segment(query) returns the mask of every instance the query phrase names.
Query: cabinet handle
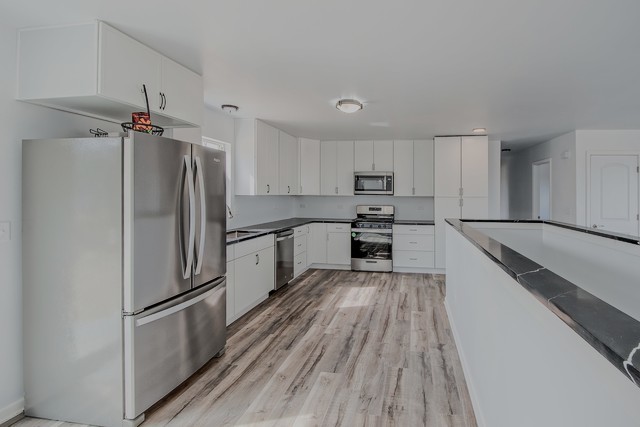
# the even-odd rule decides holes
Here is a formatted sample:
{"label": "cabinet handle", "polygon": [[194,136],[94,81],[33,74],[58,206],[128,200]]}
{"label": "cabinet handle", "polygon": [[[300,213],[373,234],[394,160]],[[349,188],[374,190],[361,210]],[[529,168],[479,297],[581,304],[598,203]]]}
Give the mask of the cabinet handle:
{"label": "cabinet handle", "polygon": [[259,258],[259,254],[256,254],[256,265],[258,265],[260,260]]}
{"label": "cabinet handle", "polygon": [[416,232],[419,230],[417,229],[409,229],[409,231],[413,231]]}
{"label": "cabinet handle", "polygon": [[463,207],[463,199],[459,199],[459,206],[462,207]]}
{"label": "cabinet handle", "polygon": [[416,258],[409,258],[409,260],[415,261],[419,260]]}
{"label": "cabinet handle", "polygon": [[290,194],[290,190],[291,190],[290,186],[288,186],[288,194]]}
{"label": "cabinet handle", "polygon": [[463,189],[461,186],[459,189],[459,195],[462,196],[463,196]]}
{"label": "cabinet handle", "polygon": [[267,184],[267,193],[270,193],[270,186],[271,185]]}
{"label": "cabinet handle", "polygon": [[416,244],[419,242],[412,241],[408,243],[412,244]]}
{"label": "cabinet handle", "polygon": [[338,188],[336,185],[335,190],[335,194],[338,194]]}
{"label": "cabinet handle", "polygon": [[167,98],[165,94],[163,92],[164,103],[163,110],[166,110],[167,105],[168,101],[167,103]]}

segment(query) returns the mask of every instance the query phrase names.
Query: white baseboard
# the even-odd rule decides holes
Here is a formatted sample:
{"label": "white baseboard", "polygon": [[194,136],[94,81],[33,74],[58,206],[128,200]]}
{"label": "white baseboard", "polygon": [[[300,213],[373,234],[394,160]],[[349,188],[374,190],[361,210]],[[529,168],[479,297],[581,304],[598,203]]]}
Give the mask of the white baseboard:
{"label": "white baseboard", "polygon": [[312,264],[307,268],[320,269],[343,270],[351,270],[351,266],[349,265],[328,264]]}
{"label": "white baseboard", "polygon": [[0,410],[0,424],[7,422],[18,416],[22,414],[24,410],[24,397],[18,400],[1,409]]}
{"label": "white baseboard", "polygon": [[461,344],[460,337],[459,337],[451,311],[448,304],[448,299],[445,298],[444,304],[447,315],[454,339],[459,358],[461,362],[466,384],[468,389],[478,427],[486,427],[487,425],[484,418],[476,390],[467,360]]}
{"label": "white baseboard", "polygon": [[446,270],[445,269],[431,268],[424,268],[404,267],[393,267],[393,272],[406,273],[410,273],[433,274],[445,274]]}

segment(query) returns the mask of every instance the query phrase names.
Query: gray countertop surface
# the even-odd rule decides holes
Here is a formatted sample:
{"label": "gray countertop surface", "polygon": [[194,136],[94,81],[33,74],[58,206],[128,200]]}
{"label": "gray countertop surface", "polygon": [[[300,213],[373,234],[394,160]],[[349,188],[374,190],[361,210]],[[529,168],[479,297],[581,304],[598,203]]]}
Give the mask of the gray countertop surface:
{"label": "gray countertop surface", "polygon": [[[315,222],[326,223],[350,223],[355,219],[351,218],[305,218],[295,217],[286,219],[247,226],[227,231],[244,230],[249,230],[256,231],[255,233],[233,239],[228,239],[226,244],[231,244],[270,234],[276,233],[289,228],[293,228]],[[397,220],[393,223],[404,225],[434,225],[434,220]]]}

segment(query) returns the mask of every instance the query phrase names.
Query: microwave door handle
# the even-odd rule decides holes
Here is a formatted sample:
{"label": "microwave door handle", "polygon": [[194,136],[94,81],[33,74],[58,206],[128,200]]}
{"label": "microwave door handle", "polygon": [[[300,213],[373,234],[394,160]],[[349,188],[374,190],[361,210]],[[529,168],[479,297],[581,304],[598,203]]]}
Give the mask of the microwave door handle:
{"label": "microwave door handle", "polygon": [[200,234],[199,245],[195,270],[195,275],[199,275],[201,272],[204,256],[206,232],[206,204],[204,182],[201,160],[199,156],[195,156],[196,171],[196,175],[198,178],[200,202],[200,215],[201,219],[200,224]]}
{"label": "microwave door handle", "polygon": [[194,229],[195,221],[195,193],[193,177],[193,172],[191,164],[191,159],[189,155],[184,155],[184,162],[186,170],[186,176],[188,185],[189,201],[189,238],[187,246],[187,257],[183,272],[183,278],[188,279],[191,275],[191,271],[193,262],[195,241],[195,227]]}

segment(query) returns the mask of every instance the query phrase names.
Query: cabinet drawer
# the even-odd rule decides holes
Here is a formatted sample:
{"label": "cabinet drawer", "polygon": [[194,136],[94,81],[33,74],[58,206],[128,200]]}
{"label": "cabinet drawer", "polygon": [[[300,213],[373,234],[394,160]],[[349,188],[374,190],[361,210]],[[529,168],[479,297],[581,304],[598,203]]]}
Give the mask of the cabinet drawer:
{"label": "cabinet drawer", "polygon": [[414,234],[431,235],[435,235],[435,225],[393,225],[393,230],[394,234]]}
{"label": "cabinet drawer", "polygon": [[268,235],[264,236],[240,242],[235,244],[235,260],[249,254],[262,250],[266,248],[274,246],[274,237],[273,233]]}
{"label": "cabinet drawer", "polygon": [[307,251],[307,235],[303,235],[299,237],[294,236],[294,256]]}
{"label": "cabinet drawer", "polygon": [[308,234],[309,226],[307,225],[303,225],[305,226],[302,226],[294,228],[294,237],[296,237],[303,236]]}
{"label": "cabinet drawer", "polygon": [[410,251],[400,251],[393,250],[393,266],[396,267],[425,268],[434,268],[434,252]]}
{"label": "cabinet drawer", "polygon": [[307,256],[306,251],[295,256],[294,261],[294,278],[298,276],[302,273],[307,269]]}
{"label": "cabinet drawer", "polygon": [[351,228],[351,224],[349,223],[328,223],[327,226],[327,232],[350,232]]}
{"label": "cabinet drawer", "polygon": [[394,234],[393,239],[393,246],[394,250],[428,251],[434,251],[434,235],[422,235],[418,234],[414,235]]}

